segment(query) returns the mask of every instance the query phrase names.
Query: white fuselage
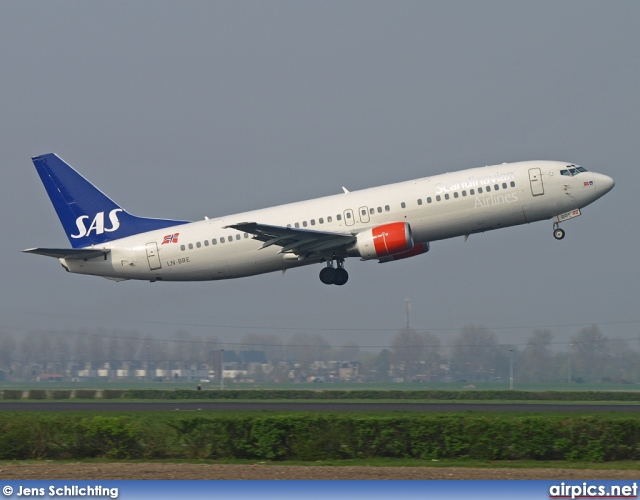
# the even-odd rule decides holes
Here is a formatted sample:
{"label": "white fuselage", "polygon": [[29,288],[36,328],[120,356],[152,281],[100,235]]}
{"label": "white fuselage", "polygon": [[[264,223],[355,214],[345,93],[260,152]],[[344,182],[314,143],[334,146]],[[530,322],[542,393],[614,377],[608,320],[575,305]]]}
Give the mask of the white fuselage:
{"label": "white fuselage", "polygon": [[[405,222],[410,225],[415,243],[424,243],[547,219],[590,204],[611,189],[605,175],[585,171],[575,176],[560,175],[560,171],[567,168],[568,163],[548,161],[528,161],[470,169],[393,184],[190,223],[127,237],[91,248],[111,249],[106,256],[86,260],[60,259],[65,268],[71,272],[123,279],[178,281],[224,279],[255,275],[320,262],[326,259],[319,255],[305,260],[276,246],[265,247],[250,235],[224,226],[249,222],[335,233],[356,235],[362,231],[393,222]],[[166,242],[165,236],[177,233],[173,241]]]}

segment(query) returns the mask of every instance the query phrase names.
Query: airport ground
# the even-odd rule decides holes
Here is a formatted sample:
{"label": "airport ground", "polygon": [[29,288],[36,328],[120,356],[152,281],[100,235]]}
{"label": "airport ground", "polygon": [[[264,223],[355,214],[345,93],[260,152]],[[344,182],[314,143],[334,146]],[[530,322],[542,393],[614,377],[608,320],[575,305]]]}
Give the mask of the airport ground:
{"label": "airport ground", "polygon": [[0,479],[7,480],[156,480],[162,479],[181,480],[465,480],[505,480],[509,479],[530,480],[640,480],[640,464],[634,469],[625,470],[615,469],[601,469],[494,467],[481,468],[473,467],[409,467],[403,466],[395,467],[290,465],[254,464],[220,464],[113,462],[108,463],[98,462],[87,463],[69,462],[35,462],[23,463],[0,463]]}
{"label": "airport ground", "polygon": [[[258,463],[226,464],[209,461],[201,463],[167,462],[51,461],[0,462],[0,478],[6,480],[48,479],[73,480],[149,480],[164,479],[187,480],[260,480],[270,479],[291,480],[374,480],[457,480],[461,479],[482,480],[526,479],[559,480],[640,480],[640,463],[598,464],[569,464],[565,466],[556,464],[536,464],[530,467],[521,463],[463,464],[462,468],[458,464],[412,463],[410,467],[403,464],[368,464],[361,462],[354,464],[290,464]],[[67,409],[96,411],[131,409],[141,410],[137,405],[154,411],[203,409],[208,406],[222,404],[228,409],[239,404],[243,409],[264,410],[263,405],[274,406],[274,402],[178,402],[101,402],[59,402],[18,401],[1,403],[0,408],[5,411],[34,410],[63,411]],[[640,409],[637,404],[617,405],[614,409],[607,403],[581,405],[575,403],[519,404],[495,402],[487,405],[475,403],[475,409],[487,412],[497,411],[518,412],[527,411],[544,412],[553,411],[584,412],[588,414],[613,411],[637,413]],[[287,402],[288,410],[309,410],[306,405],[313,404],[313,410],[344,411],[351,403],[315,402]],[[437,404],[411,403],[411,410],[432,411],[455,411],[443,402]],[[408,409],[398,407],[399,402],[378,403],[367,411]],[[357,404],[362,411],[370,402]],[[457,410],[467,405],[456,403]]]}

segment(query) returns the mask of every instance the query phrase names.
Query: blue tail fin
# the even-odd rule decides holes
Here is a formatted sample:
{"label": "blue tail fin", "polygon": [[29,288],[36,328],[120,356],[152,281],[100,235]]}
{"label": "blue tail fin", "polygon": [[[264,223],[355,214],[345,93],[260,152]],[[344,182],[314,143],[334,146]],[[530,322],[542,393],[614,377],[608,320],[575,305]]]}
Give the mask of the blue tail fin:
{"label": "blue tail fin", "polygon": [[44,185],[73,248],[81,248],[100,244],[136,234],[186,223],[189,221],[158,219],[137,217],[128,213],[94,186],[54,153],[31,158]]}

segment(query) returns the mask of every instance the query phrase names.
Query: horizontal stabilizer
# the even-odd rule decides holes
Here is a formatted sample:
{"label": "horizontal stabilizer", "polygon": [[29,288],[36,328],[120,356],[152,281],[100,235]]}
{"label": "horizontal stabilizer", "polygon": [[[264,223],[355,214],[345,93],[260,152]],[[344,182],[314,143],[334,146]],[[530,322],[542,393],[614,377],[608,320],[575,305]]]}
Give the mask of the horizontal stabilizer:
{"label": "horizontal stabilizer", "polygon": [[100,249],[70,249],[48,248],[33,248],[24,250],[22,252],[58,258],[83,260],[106,256],[110,251],[110,249],[98,250]]}

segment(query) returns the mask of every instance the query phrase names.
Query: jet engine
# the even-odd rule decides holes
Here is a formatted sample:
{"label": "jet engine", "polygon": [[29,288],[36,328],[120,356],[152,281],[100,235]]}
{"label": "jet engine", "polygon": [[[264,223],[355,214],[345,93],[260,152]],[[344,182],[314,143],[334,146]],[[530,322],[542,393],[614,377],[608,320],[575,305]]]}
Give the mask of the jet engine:
{"label": "jet engine", "polygon": [[[357,234],[356,241],[348,251],[348,255],[353,256],[359,256],[363,260],[368,260],[377,258],[384,262],[388,260],[394,260],[393,257],[412,251],[415,248],[410,225],[404,222],[396,222],[375,227]],[[417,253],[422,253],[427,250],[424,250]]]}

